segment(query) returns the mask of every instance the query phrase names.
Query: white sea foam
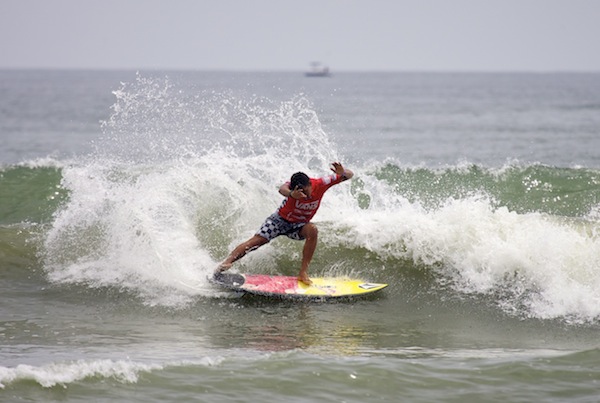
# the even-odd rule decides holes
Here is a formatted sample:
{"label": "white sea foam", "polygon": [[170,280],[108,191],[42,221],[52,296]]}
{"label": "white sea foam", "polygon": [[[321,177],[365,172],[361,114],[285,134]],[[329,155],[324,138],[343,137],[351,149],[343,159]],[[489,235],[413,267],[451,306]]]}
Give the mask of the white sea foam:
{"label": "white sea foam", "polygon": [[27,380],[32,380],[44,387],[52,387],[57,385],[61,385],[65,386],[70,383],[87,378],[97,376],[107,378],[114,378],[123,382],[137,382],[140,372],[149,372],[153,370],[162,369],[163,365],[134,363],[129,361],[98,360],[92,361],[79,360],[71,363],[55,363],[42,366],[34,366],[21,364],[14,368],[0,367],[0,387],[4,388],[8,384],[18,381]]}
{"label": "white sea foam", "polygon": [[163,370],[169,367],[192,366],[205,366],[218,365],[221,359],[204,358],[200,360],[190,361],[177,361],[161,363],[146,363],[123,360],[100,359],[94,360],[80,360],[69,362],[53,363],[37,366],[21,364],[11,368],[0,366],[0,388],[4,389],[9,384],[21,381],[33,381],[46,388],[57,386],[67,387],[71,383],[94,377],[106,379],[110,378],[123,383],[137,383],[141,374]]}

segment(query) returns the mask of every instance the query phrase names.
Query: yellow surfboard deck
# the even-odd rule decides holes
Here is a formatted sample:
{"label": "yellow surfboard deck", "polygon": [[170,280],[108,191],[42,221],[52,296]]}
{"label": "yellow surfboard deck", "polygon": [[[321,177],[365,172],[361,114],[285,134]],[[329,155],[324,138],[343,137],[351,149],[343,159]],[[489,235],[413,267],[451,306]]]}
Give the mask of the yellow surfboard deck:
{"label": "yellow surfboard deck", "polygon": [[325,278],[311,277],[312,285],[306,285],[293,276],[276,276],[253,274],[218,273],[210,280],[215,284],[233,290],[258,295],[283,298],[327,299],[331,298],[352,297],[374,293],[385,288],[388,284],[367,282],[359,279],[337,278]]}

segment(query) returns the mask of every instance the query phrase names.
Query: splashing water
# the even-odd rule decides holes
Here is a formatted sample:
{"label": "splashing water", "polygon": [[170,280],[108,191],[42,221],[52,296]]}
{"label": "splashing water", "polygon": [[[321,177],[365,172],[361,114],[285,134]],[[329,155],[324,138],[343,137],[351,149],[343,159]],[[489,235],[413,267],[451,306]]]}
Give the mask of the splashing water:
{"label": "splashing water", "polygon": [[[70,196],[56,214],[44,242],[44,263],[51,281],[95,287],[114,287],[138,294],[148,304],[183,306],[199,296],[215,295],[205,278],[234,245],[250,236],[282,200],[276,189],[295,171],[305,171],[313,177],[328,172],[329,162],[340,160],[336,145],[330,141],[309,101],[300,95],[279,103],[260,97],[241,98],[229,93],[204,93],[189,95],[175,88],[168,79],[155,79],[138,76],[135,82],[121,84],[111,116],[102,125],[104,136],[94,144],[95,152],[62,169],[62,186]],[[357,176],[350,182],[329,191],[315,219],[322,228],[318,255],[324,263],[311,267],[311,273],[367,272],[377,277],[382,269],[397,283],[403,282],[406,270],[427,270],[435,276],[437,288],[458,294],[490,297],[508,314],[541,318],[564,318],[570,321],[595,321],[600,315],[600,245],[595,185],[600,175],[592,170],[510,165],[496,170],[466,165],[445,169],[413,168],[391,160],[366,166],[352,166]],[[267,245],[243,260],[244,269],[262,271],[299,256],[299,248],[278,241],[277,246]],[[344,256],[345,266],[341,268],[337,256]],[[364,255],[375,256],[375,264]]]}

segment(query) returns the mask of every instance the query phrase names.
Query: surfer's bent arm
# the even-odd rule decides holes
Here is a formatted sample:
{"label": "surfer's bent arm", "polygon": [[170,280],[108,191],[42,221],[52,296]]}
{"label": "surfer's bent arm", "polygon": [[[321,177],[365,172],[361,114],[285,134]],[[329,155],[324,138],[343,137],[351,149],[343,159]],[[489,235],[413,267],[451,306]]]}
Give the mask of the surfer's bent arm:
{"label": "surfer's bent arm", "polygon": [[290,184],[291,183],[287,182],[280,186],[279,191],[280,194],[285,197],[290,197],[292,192],[292,191],[290,188]]}

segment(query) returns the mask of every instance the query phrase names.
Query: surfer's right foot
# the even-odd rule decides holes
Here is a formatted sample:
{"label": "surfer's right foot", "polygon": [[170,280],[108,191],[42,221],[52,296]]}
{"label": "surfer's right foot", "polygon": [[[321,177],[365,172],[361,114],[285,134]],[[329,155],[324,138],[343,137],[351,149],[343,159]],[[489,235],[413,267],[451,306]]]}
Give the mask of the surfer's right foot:
{"label": "surfer's right foot", "polygon": [[303,275],[299,275],[298,278],[298,280],[307,285],[312,285],[312,282],[307,275],[301,276]]}

